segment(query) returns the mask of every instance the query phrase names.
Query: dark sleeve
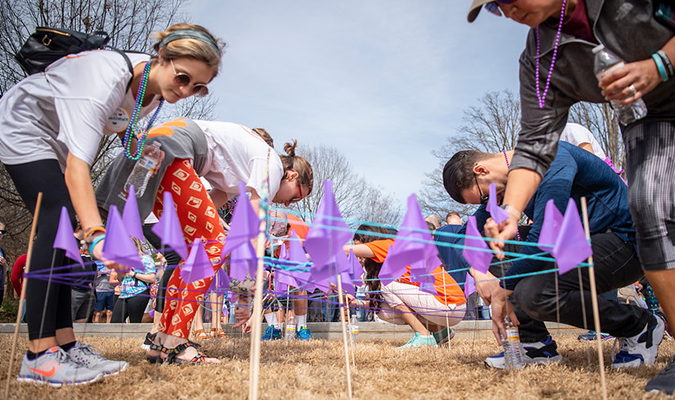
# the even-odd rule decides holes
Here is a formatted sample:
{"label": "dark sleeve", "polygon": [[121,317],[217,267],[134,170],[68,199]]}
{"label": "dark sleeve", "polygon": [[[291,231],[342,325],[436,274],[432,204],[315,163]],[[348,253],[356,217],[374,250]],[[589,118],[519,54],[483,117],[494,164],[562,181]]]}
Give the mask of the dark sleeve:
{"label": "dark sleeve", "polygon": [[[576,163],[569,153],[561,148],[554,162],[542,181],[526,211],[531,210],[528,216],[534,221],[525,241],[533,244],[521,248],[520,255],[532,255],[543,252],[536,246],[543,225],[546,205],[551,198],[563,215],[569,200],[578,168]],[[501,286],[509,290],[513,290],[523,275],[541,270],[546,265],[545,261],[526,258],[515,261],[505,274],[505,280],[501,282]]]}

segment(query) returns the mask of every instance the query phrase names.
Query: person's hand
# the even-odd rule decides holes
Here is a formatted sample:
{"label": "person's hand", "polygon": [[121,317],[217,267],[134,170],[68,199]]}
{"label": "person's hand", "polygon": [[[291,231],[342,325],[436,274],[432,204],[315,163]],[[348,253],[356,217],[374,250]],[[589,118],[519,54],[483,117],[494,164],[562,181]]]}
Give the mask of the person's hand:
{"label": "person's hand", "polygon": [[508,301],[508,297],[513,291],[504,289],[497,285],[497,287],[492,291],[491,296],[492,301],[491,305],[492,323],[492,327],[493,333],[499,345],[502,345],[502,337],[506,338],[507,337],[503,322],[505,315],[508,314],[515,325],[519,325],[519,322],[511,305]]}
{"label": "person's hand", "polygon": [[235,316],[236,322],[233,326],[233,328],[237,328],[241,326],[245,334],[246,333],[246,329],[250,329],[251,310],[247,307],[243,307],[238,304],[235,308]]}
{"label": "person's hand", "polygon": [[6,259],[4,257],[0,256],[0,265],[4,267],[4,268],[8,268],[8,265]]}
{"label": "person's hand", "polygon": [[518,225],[518,220],[515,215],[511,214],[508,219],[498,225],[492,218],[489,218],[484,226],[484,232],[486,237],[497,240],[489,241],[488,243],[490,247],[495,253],[496,257],[500,260],[504,259],[503,251],[505,244],[504,240],[509,240],[516,236]]}
{"label": "person's hand", "polygon": [[346,294],[345,296],[347,304],[350,306],[348,307],[357,308],[361,305],[360,304],[359,301],[353,296],[350,294]]}
{"label": "person's hand", "polygon": [[599,82],[599,86],[603,89],[602,93],[606,100],[611,101],[618,101],[619,104],[626,105],[636,101],[654,89],[662,80],[655,63],[653,59],[649,59],[628,63],[623,67],[612,71],[603,77]]}
{"label": "person's hand", "polygon": [[479,295],[486,305],[490,305],[492,301],[492,295],[493,291],[496,291],[499,286],[499,281],[494,275],[489,272],[486,274],[479,272],[472,268],[471,270],[471,274],[474,278],[475,283],[476,291]]}

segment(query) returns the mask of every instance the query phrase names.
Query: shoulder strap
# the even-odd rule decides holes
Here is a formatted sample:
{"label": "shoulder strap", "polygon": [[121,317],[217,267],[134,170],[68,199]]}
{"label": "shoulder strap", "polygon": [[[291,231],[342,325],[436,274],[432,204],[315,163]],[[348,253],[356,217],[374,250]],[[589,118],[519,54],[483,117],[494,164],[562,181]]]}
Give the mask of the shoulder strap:
{"label": "shoulder strap", "polygon": [[131,74],[131,77],[127,85],[126,90],[127,92],[131,86],[132,80],[133,82],[134,74],[133,67],[129,58],[125,52],[121,50],[111,46],[105,46],[104,48],[108,50],[111,50],[116,52],[123,56],[124,59]]}

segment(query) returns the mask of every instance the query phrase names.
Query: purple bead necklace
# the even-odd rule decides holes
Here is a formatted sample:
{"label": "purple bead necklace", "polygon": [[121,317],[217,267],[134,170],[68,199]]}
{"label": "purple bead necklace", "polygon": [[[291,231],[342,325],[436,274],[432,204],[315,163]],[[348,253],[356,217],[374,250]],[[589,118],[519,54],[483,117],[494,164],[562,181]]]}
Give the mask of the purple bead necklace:
{"label": "purple bead necklace", "polygon": [[540,94],[540,83],[539,85],[540,77],[539,69],[540,47],[540,40],[539,29],[538,25],[535,32],[536,34],[536,46],[537,44],[536,53],[536,89],[539,105],[540,108],[544,108],[546,95],[548,91],[552,74],[556,60],[558,47],[563,23],[565,13],[566,3],[567,0],[563,0],[562,5],[560,18],[551,63],[543,95]]}

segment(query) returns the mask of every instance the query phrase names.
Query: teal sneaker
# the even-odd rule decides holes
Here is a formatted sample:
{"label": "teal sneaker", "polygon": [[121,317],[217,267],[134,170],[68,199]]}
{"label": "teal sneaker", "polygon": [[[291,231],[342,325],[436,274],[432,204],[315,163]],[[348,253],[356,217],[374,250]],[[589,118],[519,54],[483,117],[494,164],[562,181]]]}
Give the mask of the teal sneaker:
{"label": "teal sneaker", "polygon": [[264,341],[267,341],[278,340],[282,339],[282,331],[272,325],[269,325],[261,339]]}
{"label": "teal sneaker", "polygon": [[455,336],[455,332],[449,327],[447,327],[440,331],[441,332],[433,333],[433,335],[435,340],[438,345],[442,345],[448,342],[454,338]]}
{"label": "teal sneaker", "polygon": [[396,348],[399,349],[410,349],[424,347],[433,347],[438,346],[434,337],[430,335],[425,337],[421,336],[417,331],[414,336],[404,345]]}
{"label": "teal sneaker", "polygon": [[312,334],[310,330],[306,327],[302,327],[297,331],[296,335],[297,339],[304,341],[308,341],[312,339]]}

